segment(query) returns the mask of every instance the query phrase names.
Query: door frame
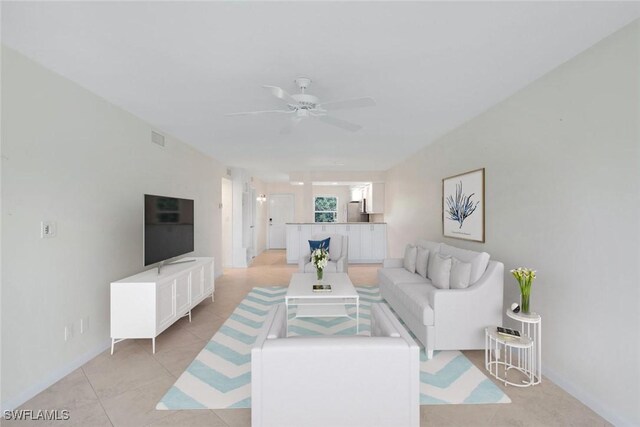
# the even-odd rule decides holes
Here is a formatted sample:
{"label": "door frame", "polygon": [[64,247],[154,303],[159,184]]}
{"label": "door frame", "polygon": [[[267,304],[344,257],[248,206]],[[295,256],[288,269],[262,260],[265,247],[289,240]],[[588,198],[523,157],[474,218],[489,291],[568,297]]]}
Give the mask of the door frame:
{"label": "door frame", "polygon": [[[267,219],[266,217],[267,227],[267,248],[271,250],[271,227],[269,219],[271,218],[271,206],[269,202],[268,206]],[[295,221],[296,210],[295,195],[294,193],[270,193],[269,198],[276,196],[290,196],[292,200],[292,216]],[[286,233],[285,235],[285,249],[286,247]]]}
{"label": "door frame", "polygon": [[[223,268],[229,268],[233,267],[233,183],[230,177],[223,176],[221,179],[221,197],[220,201],[221,233],[221,241],[222,257],[221,264]],[[228,229],[225,230],[224,216],[226,209],[229,209],[230,215],[229,214],[230,221]],[[225,249],[225,237],[227,233],[230,240],[230,247],[228,253]],[[228,200],[225,200],[223,195],[224,191],[222,188],[228,183]]]}

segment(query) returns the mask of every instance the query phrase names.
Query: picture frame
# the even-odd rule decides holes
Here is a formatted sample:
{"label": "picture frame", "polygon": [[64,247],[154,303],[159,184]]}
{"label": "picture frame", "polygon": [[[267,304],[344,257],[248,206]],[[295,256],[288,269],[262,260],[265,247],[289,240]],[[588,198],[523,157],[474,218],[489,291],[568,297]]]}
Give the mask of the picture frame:
{"label": "picture frame", "polygon": [[474,170],[442,179],[442,212],[443,236],[448,237],[485,243],[485,168]]}

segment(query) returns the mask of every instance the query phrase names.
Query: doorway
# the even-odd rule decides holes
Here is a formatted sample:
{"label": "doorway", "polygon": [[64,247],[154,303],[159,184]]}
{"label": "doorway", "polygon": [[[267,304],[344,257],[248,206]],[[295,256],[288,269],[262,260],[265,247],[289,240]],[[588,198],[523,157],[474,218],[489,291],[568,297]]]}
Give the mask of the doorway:
{"label": "doorway", "polygon": [[232,183],[230,179],[226,178],[222,178],[221,183],[221,201],[222,207],[221,211],[222,231],[222,264],[224,268],[232,267],[233,254],[232,233]]}
{"label": "doorway", "polygon": [[293,194],[273,194],[269,196],[269,229],[268,234],[269,240],[268,244],[270,249],[286,249],[286,224],[294,221],[294,208],[295,198]]}

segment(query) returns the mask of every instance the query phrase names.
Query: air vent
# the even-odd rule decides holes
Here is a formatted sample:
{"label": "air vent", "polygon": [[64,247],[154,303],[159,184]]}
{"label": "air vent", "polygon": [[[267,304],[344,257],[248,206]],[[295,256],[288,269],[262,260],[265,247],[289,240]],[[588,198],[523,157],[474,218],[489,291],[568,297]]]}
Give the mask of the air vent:
{"label": "air vent", "polygon": [[163,147],[165,146],[165,137],[161,134],[154,131],[151,132],[152,142]]}
{"label": "air vent", "polygon": [[231,176],[232,174],[232,170],[229,168],[227,168],[227,176]]}

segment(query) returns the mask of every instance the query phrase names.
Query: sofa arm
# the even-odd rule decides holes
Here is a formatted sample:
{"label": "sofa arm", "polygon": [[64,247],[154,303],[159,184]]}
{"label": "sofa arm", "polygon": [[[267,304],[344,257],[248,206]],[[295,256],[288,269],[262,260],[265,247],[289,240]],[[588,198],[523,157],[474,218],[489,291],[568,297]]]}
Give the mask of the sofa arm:
{"label": "sofa arm", "polygon": [[404,258],[389,258],[383,260],[383,268],[399,268],[403,267]]}
{"label": "sofa arm", "polygon": [[336,272],[341,273],[347,273],[348,271],[347,257],[346,256],[342,256],[335,261],[336,263]]}
{"label": "sofa arm", "polygon": [[434,313],[434,325],[438,330],[436,347],[441,348],[457,348],[461,349],[482,348],[484,341],[484,327],[502,324],[504,273],[504,266],[501,262],[490,261],[486,271],[476,283],[465,289],[437,289],[433,291],[432,298]]}

